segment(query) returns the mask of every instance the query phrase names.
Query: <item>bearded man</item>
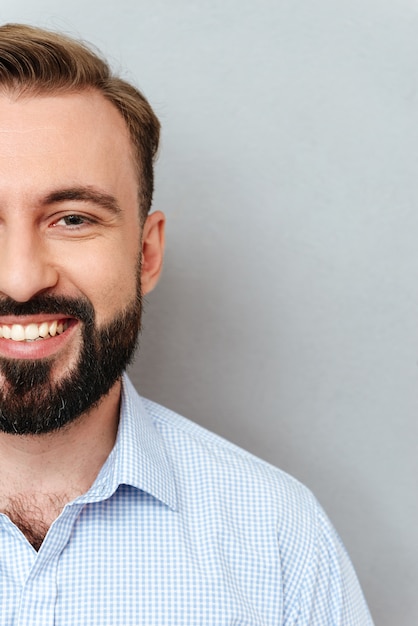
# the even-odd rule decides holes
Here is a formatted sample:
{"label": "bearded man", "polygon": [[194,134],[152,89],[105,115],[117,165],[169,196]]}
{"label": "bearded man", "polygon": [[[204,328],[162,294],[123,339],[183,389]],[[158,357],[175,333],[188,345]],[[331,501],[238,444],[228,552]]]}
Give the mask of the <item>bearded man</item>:
{"label": "bearded man", "polygon": [[135,350],[140,324],[142,296],[153,289],[161,272],[164,243],[164,214],[150,211],[153,187],[153,161],[158,146],[159,122],[145,98],[135,87],[112,75],[107,64],[83,44],[52,32],[21,25],[6,25],[0,30],[0,625],[72,626],[189,625],[366,625],[372,622],[349,559],[331,524],[309,491],[284,473],[162,407],[138,397],[124,372]]}

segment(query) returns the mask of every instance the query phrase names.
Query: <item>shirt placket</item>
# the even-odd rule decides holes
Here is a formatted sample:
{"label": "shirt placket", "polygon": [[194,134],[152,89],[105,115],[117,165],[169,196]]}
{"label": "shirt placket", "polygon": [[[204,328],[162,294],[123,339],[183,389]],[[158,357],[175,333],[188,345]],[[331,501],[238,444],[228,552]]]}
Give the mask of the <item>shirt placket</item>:
{"label": "shirt placket", "polygon": [[23,586],[21,593],[18,620],[15,626],[55,626],[55,610],[59,593],[57,572],[61,555],[69,540],[74,523],[83,505],[67,505],[59,517],[52,525],[37,555]]}

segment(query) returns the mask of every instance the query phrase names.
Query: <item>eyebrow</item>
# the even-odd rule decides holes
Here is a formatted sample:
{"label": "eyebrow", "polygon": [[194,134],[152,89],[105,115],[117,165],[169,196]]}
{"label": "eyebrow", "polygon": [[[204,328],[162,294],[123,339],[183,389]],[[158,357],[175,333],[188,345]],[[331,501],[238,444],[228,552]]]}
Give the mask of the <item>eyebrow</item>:
{"label": "eyebrow", "polygon": [[43,199],[42,204],[46,206],[52,204],[68,201],[90,202],[104,208],[113,214],[118,215],[121,213],[121,209],[115,197],[90,186],[79,186],[56,190],[50,193]]}

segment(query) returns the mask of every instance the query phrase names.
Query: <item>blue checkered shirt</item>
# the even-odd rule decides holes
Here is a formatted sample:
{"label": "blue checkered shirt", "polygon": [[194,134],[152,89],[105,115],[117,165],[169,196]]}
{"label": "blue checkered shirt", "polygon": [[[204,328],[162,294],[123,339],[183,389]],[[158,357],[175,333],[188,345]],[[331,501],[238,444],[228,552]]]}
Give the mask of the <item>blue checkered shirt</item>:
{"label": "blue checkered shirt", "polygon": [[5,515],[0,515],[0,625],[5,626],[279,626],[368,626],[372,622],[347,554],[329,521],[310,492],[291,477],[193,423],[149,401],[139,399],[128,379],[124,379],[119,434],[114,448],[89,491],[66,506],[49,531],[38,553],[34,549]]}

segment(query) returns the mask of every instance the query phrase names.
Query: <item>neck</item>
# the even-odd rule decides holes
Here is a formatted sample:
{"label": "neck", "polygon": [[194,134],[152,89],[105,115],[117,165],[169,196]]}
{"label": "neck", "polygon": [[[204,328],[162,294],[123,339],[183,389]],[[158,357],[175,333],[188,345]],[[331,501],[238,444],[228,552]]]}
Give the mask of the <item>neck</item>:
{"label": "neck", "polygon": [[42,435],[27,435],[23,436],[0,433],[0,475],[1,479],[0,498],[12,497],[16,493],[29,495],[40,494],[59,496],[66,494],[67,501],[87,491],[91,486],[115,443],[119,418],[121,384],[119,380],[98,405],[72,423],[58,431]]}

